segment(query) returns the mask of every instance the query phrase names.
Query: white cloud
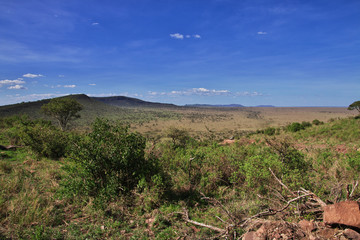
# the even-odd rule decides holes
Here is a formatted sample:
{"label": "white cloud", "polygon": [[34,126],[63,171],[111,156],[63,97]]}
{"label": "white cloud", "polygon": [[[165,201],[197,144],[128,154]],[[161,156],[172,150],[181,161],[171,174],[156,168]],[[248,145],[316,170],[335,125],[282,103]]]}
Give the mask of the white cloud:
{"label": "white cloud", "polygon": [[96,84],[92,83],[88,84],[88,85],[92,86],[96,86]]}
{"label": "white cloud", "polygon": [[17,78],[19,79],[11,80],[8,79],[4,80],[0,80],[0,88],[4,86],[4,85],[8,85],[7,89],[27,89],[21,84],[25,84],[26,82],[22,79],[24,78]]}
{"label": "white cloud", "polygon": [[256,33],[259,35],[266,35],[268,33],[266,32],[260,31]]}
{"label": "white cloud", "polygon": [[169,92],[159,92],[149,91],[148,94],[149,95],[153,97],[158,96],[189,96],[193,95],[200,96],[231,96],[235,97],[246,96],[263,96],[263,94],[258,92],[250,92],[244,91],[246,92],[235,92],[235,93],[228,90],[218,90],[214,89],[198,88],[191,88],[193,89],[189,89],[181,91],[174,90]]}
{"label": "white cloud", "polygon": [[235,93],[235,95],[240,96],[263,96],[263,94],[255,91],[254,92],[250,92],[244,91],[246,92],[239,92]]}
{"label": "white cloud", "polygon": [[100,24],[98,22],[94,22],[93,24],[92,22],[92,26],[96,26]]}
{"label": "white cloud", "polygon": [[11,80],[5,79],[7,80],[0,80],[0,87],[2,87],[4,85],[12,85],[23,84],[26,82],[21,78],[19,78],[15,80]]}
{"label": "white cloud", "polygon": [[214,90],[216,89],[211,90],[204,88],[194,88],[190,89],[181,91],[175,91],[175,90],[168,92],[151,92],[153,91],[148,92],[149,95],[154,96],[158,95],[177,96],[187,96],[192,95],[207,96],[226,95],[231,95],[231,92],[228,90]]}
{"label": "white cloud", "polygon": [[75,88],[77,86],[75,85],[64,85],[64,88]]}
{"label": "white cloud", "polygon": [[170,34],[170,37],[173,38],[178,39],[182,39],[186,38],[188,39],[192,37],[196,39],[200,39],[202,37],[198,34],[190,35],[189,34],[185,35],[178,33],[173,33],[175,34]]}
{"label": "white cloud", "polygon": [[12,90],[27,89],[27,88],[22,85],[12,85],[14,86],[9,86],[8,89]]}
{"label": "white cloud", "polygon": [[171,39],[172,38],[179,39],[184,39],[184,35],[179,33],[173,33],[175,34],[170,34]]}
{"label": "white cloud", "polygon": [[28,74],[24,74],[23,77],[32,78],[43,77],[43,75],[41,74],[36,74],[26,73]]}

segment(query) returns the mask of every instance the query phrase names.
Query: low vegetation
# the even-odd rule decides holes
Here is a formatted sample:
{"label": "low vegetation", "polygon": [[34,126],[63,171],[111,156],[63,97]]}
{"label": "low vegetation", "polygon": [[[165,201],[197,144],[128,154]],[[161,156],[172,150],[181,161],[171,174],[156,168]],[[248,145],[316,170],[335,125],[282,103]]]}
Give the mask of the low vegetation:
{"label": "low vegetation", "polygon": [[[335,202],[346,199],[346,186],[354,186],[354,181],[359,179],[360,161],[360,120],[353,117],[340,119],[325,123],[316,119],[311,122],[291,123],[286,126],[264,128],[246,135],[237,135],[233,144],[221,144],[210,128],[204,136],[196,136],[187,129],[173,126],[166,129],[157,137],[147,137],[134,131],[122,122],[105,119],[95,119],[89,129],[62,131],[47,120],[32,120],[24,115],[0,119],[0,145],[4,147],[0,152],[0,239],[175,239],[179,238],[200,239],[215,237],[232,239],[239,238],[244,231],[249,217],[269,209],[279,209],[287,201],[287,195],[303,188],[315,194],[324,201]],[[295,203],[283,214],[269,217],[292,221],[303,219],[317,219],[317,214],[304,211],[298,212]],[[360,197],[360,191],[355,189],[353,195],[355,199]],[[9,145],[13,146],[12,150],[6,150]],[[278,183],[283,183],[288,189]]]}

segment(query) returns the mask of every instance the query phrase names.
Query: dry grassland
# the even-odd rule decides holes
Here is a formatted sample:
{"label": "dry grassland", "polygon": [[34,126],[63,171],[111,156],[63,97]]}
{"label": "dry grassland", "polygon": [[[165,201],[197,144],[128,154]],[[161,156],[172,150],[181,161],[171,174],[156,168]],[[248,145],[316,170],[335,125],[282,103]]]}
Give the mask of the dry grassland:
{"label": "dry grassland", "polygon": [[163,110],[176,112],[182,115],[182,118],[178,120],[156,120],[140,125],[138,124],[132,125],[132,128],[139,132],[151,135],[161,134],[171,127],[184,128],[194,135],[200,135],[212,133],[226,137],[244,132],[252,131],[269,127],[281,127],[293,122],[312,121],[315,119],[325,122],[329,121],[330,119],[343,118],[355,115],[357,113],[349,111],[345,108],[333,107],[246,107],[242,108],[186,108],[174,110]]}

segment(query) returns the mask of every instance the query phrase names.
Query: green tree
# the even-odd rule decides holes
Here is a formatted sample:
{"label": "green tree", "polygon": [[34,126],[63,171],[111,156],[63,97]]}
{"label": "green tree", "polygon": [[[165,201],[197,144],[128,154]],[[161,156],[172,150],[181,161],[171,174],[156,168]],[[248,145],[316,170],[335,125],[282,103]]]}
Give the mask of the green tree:
{"label": "green tree", "polygon": [[354,109],[358,111],[360,115],[360,101],[356,101],[352,103],[352,105],[351,103],[347,109],[350,110],[354,110]]}
{"label": "green tree", "polygon": [[181,129],[174,127],[170,127],[167,131],[167,137],[171,138],[174,146],[178,146],[185,147],[186,143],[189,138],[189,134],[187,130],[185,129]]}
{"label": "green tree", "polygon": [[128,127],[117,124],[112,124],[109,120],[96,119],[92,127],[92,132],[80,137],[75,137],[74,142],[70,147],[69,159],[75,164],[72,168],[67,169],[71,175],[68,187],[72,187],[77,191],[82,191],[91,196],[95,196],[100,195],[108,197],[118,196],[119,192],[128,192],[136,187],[139,182],[149,171],[147,163],[145,159],[145,149],[146,141],[144,137],[137,133],[130,133]]}
{"label": "green tree", "polygon": [[63,131],[67,129],[66,128],[69,122],[70,121],[77,118],[80,118],[80,115],[77,113],[83,109],[82,105],[79,103],[74,99],[70,97],[65,97],[63,98],[56,98],[52,99],[49,103],[44,105],[41,107],[41,111],[45,114],[54,118],[58,121],[60,127]]}

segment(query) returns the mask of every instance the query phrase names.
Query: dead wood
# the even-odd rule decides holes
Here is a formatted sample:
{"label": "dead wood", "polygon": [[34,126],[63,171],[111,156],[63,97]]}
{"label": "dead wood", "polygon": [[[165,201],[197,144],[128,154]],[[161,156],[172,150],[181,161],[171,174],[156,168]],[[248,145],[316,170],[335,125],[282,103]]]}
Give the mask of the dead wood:
{"label": "dead wood", "polygon": [[191,223],[195,225],[203,227],[208,228],[217,232],[222,233],[226,233],[226,230],[221,228],[220,228],[210,225],[198,222],[190,219],[189,217],[188,210],[184,208],[184,212],[183,213],[179,212],[179,213],[183,215],[183,218],[186,222]]}
{"label": "dead wood", "polygon": [[22,146],[10,145],[6,146],[0,145],[0,150],[15,150],[18,148],[24,147]]}

